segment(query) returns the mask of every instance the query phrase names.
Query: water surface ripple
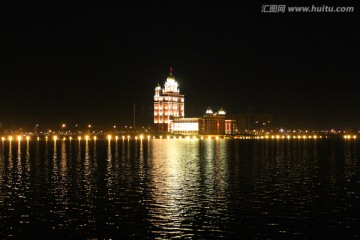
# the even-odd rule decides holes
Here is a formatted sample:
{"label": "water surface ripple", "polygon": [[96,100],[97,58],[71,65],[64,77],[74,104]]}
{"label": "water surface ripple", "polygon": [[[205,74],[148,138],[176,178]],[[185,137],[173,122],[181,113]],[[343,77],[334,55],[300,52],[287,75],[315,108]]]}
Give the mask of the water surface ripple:
{"label": "water surface ripple", "polygon": [[355,140],[326,139],[309,140],[217,140],[153,139],[149,140],[99,141],[12,141],[2,141],[0,147],[0,239],[17,238],[37,239],[136,238],[165,239],[177,238],[190,239],[228,238],[249,239],[344,239],[359,238],[360,206],[360,182],[359,143]]}

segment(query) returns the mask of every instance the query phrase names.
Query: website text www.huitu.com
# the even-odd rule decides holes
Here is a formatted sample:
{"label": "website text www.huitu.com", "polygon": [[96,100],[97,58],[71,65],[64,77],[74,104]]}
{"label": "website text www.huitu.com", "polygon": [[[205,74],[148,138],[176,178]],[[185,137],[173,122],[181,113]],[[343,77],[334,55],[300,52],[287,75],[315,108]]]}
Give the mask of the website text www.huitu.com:
{"label": "website text www.huitu.com", "polygon": [[297,6],[277,5],[262,5],[261,12],[264,13],[287,13],[285,12],[292,13],[351,13],[355,11],[355,8],[352,6],[328,6],[324,5],[318,6],[313,5],[311,6]]}

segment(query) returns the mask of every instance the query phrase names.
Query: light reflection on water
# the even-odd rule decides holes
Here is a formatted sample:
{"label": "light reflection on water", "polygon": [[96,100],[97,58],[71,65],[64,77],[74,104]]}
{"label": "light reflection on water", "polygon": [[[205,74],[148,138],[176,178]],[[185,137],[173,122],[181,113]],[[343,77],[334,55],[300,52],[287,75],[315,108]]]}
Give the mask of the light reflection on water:
{"label": "light reflection on water", "polygon": [[[154,141],[152,146],[153,152],[152,173],[151,202],[154,207],[150,207],[150,221],[158,234],[164,234],[164,230],[166,231],[164,237],[169,238],[177,235],[186,236],[193,236],[196,231],[203,232],[210,235],[219,232],[219,236],[222,221],[226,221],[227,215],[222,213],[226,213],[227,206],[226,195],[227,188],[226,184],[227,170],[225,166],[226,156],[226,146],[225,141],[215,142],[188,141],[184,143],[180,140],[166,140],[164,141]],[[204,215],[209,217],[204,223]]]}
{"label": "light reflection on water", "polygon": [[359,145],[357,141],[331,140],[302,141],[292,140],[183,140],[177,139],[131,140],[126,139],[114,141],[2,141],[0,147],[0,228],[1,238],[15,237],[40,238],[111,238],[130,237],[153,238],[211,238],[215,237],[258,238],[324,238],[338,239],[359,237],[357,226],[359,220],[360,166],[358,157]]}

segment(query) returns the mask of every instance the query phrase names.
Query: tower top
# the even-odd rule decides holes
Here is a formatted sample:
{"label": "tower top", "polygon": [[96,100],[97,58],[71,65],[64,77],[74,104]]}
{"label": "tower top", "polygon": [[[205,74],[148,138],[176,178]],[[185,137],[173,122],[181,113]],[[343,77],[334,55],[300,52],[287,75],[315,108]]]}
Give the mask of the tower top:
{"label": "tower top", "polygon": [[165,83],[163,92],[165,93],[166,92],[175,92],[179,93],[178,84],[175,79],[175,78],[172,74],[172,67],[170,67],[170,73],[167,78]]}

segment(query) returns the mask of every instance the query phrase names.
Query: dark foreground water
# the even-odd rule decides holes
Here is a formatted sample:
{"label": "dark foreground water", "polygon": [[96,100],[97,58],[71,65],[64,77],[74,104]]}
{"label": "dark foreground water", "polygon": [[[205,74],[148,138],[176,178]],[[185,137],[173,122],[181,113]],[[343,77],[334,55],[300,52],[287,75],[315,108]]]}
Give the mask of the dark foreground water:
{"label": "dark foreground water", "polygon": [[360,177],[359,144],[357,140],[328,139],[304,140],[179,140],[157,139],[138,141],[90,141],[56,141],[34,141],[18,143],[5,141],[0,147],[0,238],[52,239],[87,238],[113,239],[134,238],[167,239],[173,238],[206,239],[219,237],[245,239],[349,239],[360,237]]}

